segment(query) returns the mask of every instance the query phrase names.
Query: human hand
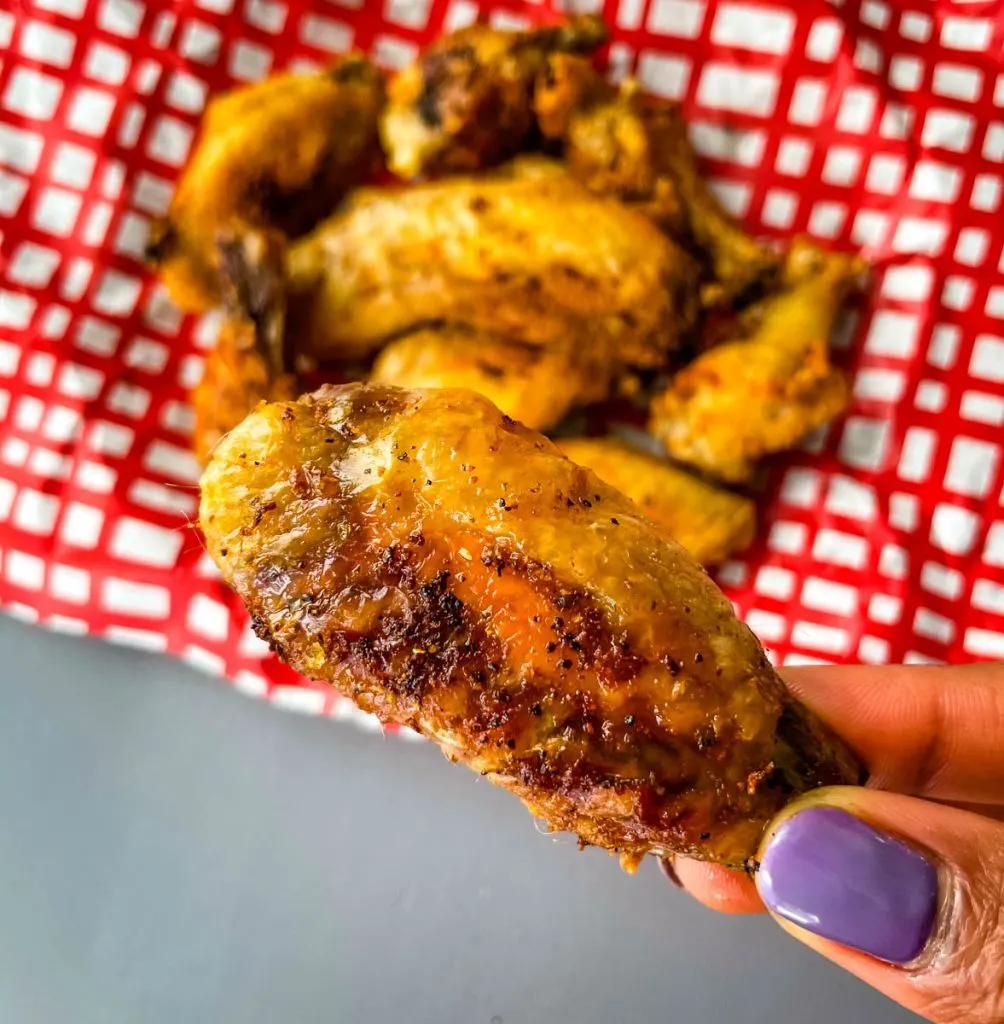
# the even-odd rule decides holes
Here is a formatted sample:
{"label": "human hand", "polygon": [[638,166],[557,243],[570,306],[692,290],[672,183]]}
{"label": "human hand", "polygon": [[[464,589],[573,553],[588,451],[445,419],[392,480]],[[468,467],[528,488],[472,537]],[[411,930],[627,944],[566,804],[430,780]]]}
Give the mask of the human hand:
{"label": "human hand", "polygon": [[871,772],[867,787],[824,788],[790,804],[768,827],[759,854],[760,869],[753,880],[719,866],[677,858],[666,872],[697,899],[716,910],[733,913],[769,912],[787,932],[895,1000],[938,1024],[1002,1024],[1004,1009],[1004,665],[922,668],[906,666],[790,669],[783,674],[791,691],[832,725],[860,755]]}

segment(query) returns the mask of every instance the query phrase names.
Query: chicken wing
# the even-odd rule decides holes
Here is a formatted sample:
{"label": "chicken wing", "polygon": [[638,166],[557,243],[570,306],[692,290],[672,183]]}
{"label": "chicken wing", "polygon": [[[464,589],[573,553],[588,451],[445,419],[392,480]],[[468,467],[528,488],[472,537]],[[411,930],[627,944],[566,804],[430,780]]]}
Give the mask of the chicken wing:
{"label": "chicken wing", "polygon": [[564,158],[571,171],[597,193],[618,196],[650,217],[675,239],[687,239],[706,256],[713,284],[708,304],[736,299],[777,272],[778,259],[771,249],[747,235],[715,198],[700,174],[679,105],[641,93],[636,82],[629,80],[616,87],[605,82],[586,59],[558,53],[549,59],[547,74],[540,79],[534,97],[535,111],[543,133],[564,143]]}
{"label": "chicken wing", "polygon": [[292,354],[287,351],[281,236],[244,227],[221,238],[217,259],[227,313],[216,347],[207,357],[203,377],[191,394],[195,417],[194,450],[199,461],[205,463],[221,437],[244,418],[260,401],[294,399],[298,393],[296,377],[291,370]]}
{"label": "chicken wing", "polygon": [[783,686],[754,637],[697,563],[627,498],[563,456],[547,439],[507,418],[481,396],[462,390],[411,391],[373,384],[324,388],[295,402],[262,405],[220,443],[203,477],[200,517],[209,552],[247,605],[258,633],[297,671],[329,683],[382,720],[412,726],[441,745],[445,752],[515,793],[554,829],[575,831],[583,841],[620,853],[629,868],[648,852],[674,852],[739,866],[754,854],[763,826],[791,796],[822,784],[860,782],[857,760]]}
{"label": "chicken wing", "polygon": [[848,385],[844,374],[830,365],[828,340],[835,319],[847,294],[859,285],[865,268],[861,258],[823,252],[806,240],[795,241],[786,260],[783,290],[759,304],[745,320],[753,328],[749,337],[719,345],[703,353],[674,377],[668,389],[652,402],[650,429],[673,457],[726,481],[739,482],[750,480],[758,458],[793,447],[813,429],[839,416],[848,402]]}
{"label": "chicken wing", "polygon": [[530,94],[549,51],[590,52],[606,41],[607,31],[599,17],[573,17],[563,24],[529,31],[506,31],[479,24],[444,36],[431,45],[415,64],[401,71],[389,85],[389,103],[381,121],[381,135],[391,171],[407,179],[450,172],[469,171],[497,164],[517,154],[524,146],[534,126]]}
{"label": "chicken wing", "polygon": [[594,366],[606,363],[608,378],[625,365],[659,366],[695,321],[696,262],[644,219],[615,200],[595,196],[565,173],[542,170],[539,163],[486,176],[460,177],[402,190],[363,190],[350,204],[289,250],[288,273],[296,311],[295,333],[302,348],[320,359],[362,357],[397,336],[431,322],[446,322],[504,335],[522,344],[580,350]]}
{"label": "chicken wing", "polygon": [[664,461],[612,438],[560,438],[556,444],[569,459],[592,470],[601,479],[631,499],[647,515],[703,565],[718,564],[751,542],[755,533],[756,515],[753,500],[712,485]]}
{"label": "chicken wing", "polygon": [[570,351],[538,347],[461,327],[440,326],[421,329],[389,344],[375,360],[370,379],[375,382],[410,388],[468,388],[488,398],[504,413],[534,429],[548,430],[561,421],[574,406],[585,404],[596,392],[596,375]]}
{"label": "chicken wing", "polygon": [[206,310],[219,300],[219,288],[214,259],[218,231],[236,217],[261,227],[275,227],[294,237],[308,230],[332,210],[345,193],[367,177],[379,158],[377,122],[384,98],[383,78],[362,56],[348,56],[324,73],[313,75],[283,75],[216,97],[207,108],[200,138],[177,187],[166,219],[155,225],[147,252],[176,303],[186,310]]}

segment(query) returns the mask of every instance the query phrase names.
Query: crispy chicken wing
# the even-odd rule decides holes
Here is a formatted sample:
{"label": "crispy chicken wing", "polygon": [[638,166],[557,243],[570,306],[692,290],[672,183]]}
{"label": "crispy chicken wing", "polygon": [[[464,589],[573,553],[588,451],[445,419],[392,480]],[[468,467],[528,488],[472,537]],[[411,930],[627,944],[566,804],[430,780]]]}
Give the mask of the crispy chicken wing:
{"label": "crispy chicken wing", "polygon": [[296,402],[262,405],[220,443],[202,481],[200,520],[210,553],[251,612],[256,630],[295,669],[330,684],[385,721],[410,725],[440,744],[446,753],[514,792],[551,826],[623,855],[629,867],[647,852],[675,852],[738,866],[754,854],[762,827],[791,796],[826,783],[858,783],[861,772],[853,756],[785,690],[755,638],[696,562],[623,495],[561,455],[551,442],[504,416],[480,395],[460,390],[413,391],[367,384],[325,388]]}
{"label": "crispy chicken wing", "polygon": [[[596,367],[605,365],[608,379],[625,365],[658,366],[694,322],[697,264],[647,221],[615,200],[595,196],[568,176],[535,164],[494,175],[456,178],[403,190],[364,190],[348,206],[290,249],[287,270],[297,312],[293,329],[303,349],[320,358],[350,359],[368,354],[396,336],[432,322],[446,322],[503,335],[523,344],[579,350]],[[595,390],[602,395],[610,382],[599,380]]]}
{"label": "crispy chicken wing", "polygon": [[563,144],[568,166],[596,192],[618,196],[636,205],[677,240],[687,235],[707,253],[717,285],[707,293],[715,302],[734,298],[777,269],[773,252],[746,235],[720,205],[700,177],[678,105],[642,95],[633,80],[616,87],[605,82],[586,55],[606,40],[606,29],[597,17],[578,17],[561,26],[527,32],[507,32],[480,25],[446,36],[432,45],[417,63],[401,72],[390,85],[390,101],[381,122],[381,134],[391,170],[406,178],[491,167],[513,156],[540,136]]}
{"label": "crispy chicken wing", "polygon": [[222,435],[239,423],[260,401],[293,399],[298,393],[295,374],[291,372],[292,354],[287,351],[282,239],[276,233],[241,227],[222,236],[216,257],[227,314],[215,349],[207,356],[203,378],[191,394],[195,417],[194,447],[197,458],[204,464]]}
{"label": "crispy chicken wing", "polygon": [[257,330],[251,322],[242,320],[226,320],[223,325],[216,347],[207,358],[202,379],[191,394],[195,415],[194,451],[197,459],[205,465],[222,436],[239,422],[261,401],[294,399],[298,392],[295,375],[285,372],[275,375],[262,352]]}
{"label": "crispy chicken wing", "polygon": [[385,93],[381,74],[361,56],[348,56],[324,73],[313,75],[284,74],[215,98],[207,108],[200,138],[177,187],[167,218],[154,227],[148,254],[177,304],[188,310],[203,310],[217,303],[219,292],[214,256],[218,231],[236,218],[296,236],[308,230],[333,209],[348,189],[366,179],[379,157],[377,122]]}
{"label": "crispy chicken wing", "polygon": [[558,447],[571,460],[592,470],[599,477],[635,502],[654,522],[661,526],[701,564],[712,565],[722,561],[751,542],[755,533],[756,515],[753,500],[712,485],[664,461],[612,438],[598,438],[570,438],[557,440]]}
{"label": "crispy chicken wing", "polygon": [[545,65],[546,55],[552,51],[589,52],[605,42],[607,31],[599,17],[583,16],[570,18],[565,24],[527,31],[505,31],[480,24],[446,35],[432,44],[415,64],[399,72],[389,86],[389,104],[381,120],[381,135],[391,171],[407,179],[450,172],[469,171],[497,164],[517,154],[524,146],[533,128],[531,96],[536,78]]}
{"label": "crispy chicken wing", "polygon": [[588,366],[576,359],[575,353],[558,347],[544,348],[465,328],[446,325],[421,329],[389,344],[380,354],[374,364],[371,377],[374,382],[410,388],[469,388],[487,397],[504,413],[534,429],[545,430],[552,428],[576,405],[584,404],[595,393],[596,379]]}
{"label": "crispy chicken wing", "polygon": [[750,336],[719,345],[702,354],[674,377],[669,387],[652,403],[650,429],[672,456],[726,481],[742,482],[752,477],[757,459],[793,446],[812,430],[839,416],[849,399],[846,377],[829,362],[828,340],[835,319],[847,294],[859,285],[865,267],[860,258],[822,252],[806,239],[794,242],[786,261],[783,290],[760,303],[746,319]]}
{"label": "crispy chicken wing", "polygon": [[773,251],[747,235],[714,197],[700,174],[679,105],[643,94],[631,79],[616,87],[605,82],[586,59],[558,53],[550,58],[547,74],[540,79],[533,102],[543,134],[564,142],[564,158],[572,172],[597,193],[617,195],[650,217],[674,238],[688,238],[706,257],[714,284],[709,290],[709,305],[741,296],[757,283],[769,279],[779,263]]}

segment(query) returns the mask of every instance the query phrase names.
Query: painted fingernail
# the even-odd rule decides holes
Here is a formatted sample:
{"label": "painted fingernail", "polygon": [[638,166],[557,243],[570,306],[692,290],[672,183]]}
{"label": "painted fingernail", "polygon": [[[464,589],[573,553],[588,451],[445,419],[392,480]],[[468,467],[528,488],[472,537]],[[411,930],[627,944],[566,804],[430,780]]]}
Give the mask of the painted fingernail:
{"label": "painted fingernail", "polygon": [[761,861],[756,883],[762,898],[771,911],[815,934],[855,948],[890,963],[906,963],[918,956],[930,936],[938,906],[938,879],[936,867],[916,850],[837,808],[813,808],[800,812],[785,821],[773,836]]}

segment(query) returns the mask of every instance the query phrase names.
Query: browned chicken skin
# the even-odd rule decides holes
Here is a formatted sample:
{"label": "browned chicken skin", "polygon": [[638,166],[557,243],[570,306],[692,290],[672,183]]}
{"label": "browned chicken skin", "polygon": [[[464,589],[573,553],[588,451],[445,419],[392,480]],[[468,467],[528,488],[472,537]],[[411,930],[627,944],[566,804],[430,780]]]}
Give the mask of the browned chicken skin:
{"label": "browned chicken skin", "polygon": [[616,87],[603,80],[587,55],[605,41],[606,31],[600,19],[580,16],[558,26],[527,32],[514,32],[477,25],[436,40],[415,64],[399,73],[391,83],[389,103],[381,122],[381,135],[391,169],[405,179],[495,166],[542,138],[561,144],[568,168],[598,194],[615,195],[636,207],[677,240],[688,239],[707,255],[716,285],[705,293],[708,304],[717,304],[743,294],[777,270],[774,252],[747,236],[716,200],[700,176],[678,104],[643,95],[632,80]]}
{"label": "browned chicken skin", "polygon": [[673,457],[725,481],[744,482],[752,477],[758,459],[795,446],[809,431],[838,417],[847,405],[849,390],[845,375],[830,364],[828,338],[846,295],[860,285],[865,264],[857,257],[825,253],[805,239],[794,242],[786,260],[782,290],[751,309],[739,322],[744,336],[706,351],[676,375],[667,390],[652,402],[650,429]]}
{"label": "browned chicken skin", "polygon": [[216,348],[208,354],[202,379],[191,394],[195,417],[194,448],[198,461],[205,463],[221,437],[261,402],[292,399],[299,394],[285,327],[284,243],[281,235],[240,225],[220,237],[216,260],[226,313]]}
{"label": "browned chicken skin", "polygon": [[534,102],[543,133],[564,143],[564,159],[572,173],[597,193],[617,196],[648,216],[673,238],[689,240],[707,259],[714,285],[707,293],[709,305],[732,300],[759,283],[769,281],[779,262],[773,251],[747,235],[717,201],[700,175],[679,105],[643,94],[631,79],[616,87],[604,82],[588,60],[560,53],[550,58],[548,72],[539,83]]}
{"label": "browned chicken skin", "polygon": [[215,257],[218,233],[237,219],[256,227],[277,228],[291,237],[304,233],[332,210],[349,189],[365,181],[379,162],[377,122],[385,94],[382,75],[364,58],[351,54],[323,73],[312,75],[282,74],[213,98],[205,113],[199,140],[178,183],[167,218],[154,225],[148,254],[175,302],[185,310],[203,311],[221,299]]}
{"label": "browned chicken skin", "polygon": [[544,68],[547,54],[556,51],[587,53],[601,45],[607,37],[606,27],[597,16],[573,17],[563,24],[521,32],[503,31],[481,24],[459,30],[435,41],[415,64],[399,72],[389,85],[389,104],[381,122],[381,135],[391,171],[406,179],[438,174],[470,171],[500,163],[524,149],[533,128],[531,95],[538,74]]}
{"label": "browned chicken skin", "polygon": [[617,87],[604,79],[590,60],[574,55],[556,54],[549,57],[546,72],[539,77],[533,99],[534,111],[544,137],[564,144],[563,160],[571,172],[596,193],[613,195],[641,209],[671,235],[680,239],[689,235],[688,217],[678,185],[665,171],[671,159],[680,149],[690,152],[685,129],[675,104],[654,100],[646,103],[630,80]]}
{"label": "browned chicken skin", "polygon": [[595,380],[596,395],[602,398],[621,367],[660,365],[694,323],[697,267],[693,260],[643,218],[615,200],[595,196],[560,169],[520,161],[498,174],[456,177],[403,190],[362,190],[348,206],[290,248],[288,264],[289,287],[298,311],[294,327],[301,350],[323,360],[363,357],[399,335],[432,323],[459,325],[537,347],[577,351],[604,375]]}
{"label": "browned chicken skin", "polygon": [[441,325],[420,329],[388,344],[376,359],[370,377],[373,382],[412,388],[469,388],[488,398],[503,412],[533,429],[548,430],[561,421],[574,406],[583,404],[596,394],[596,373],[567,346],[541,347],[456,326]]}
{"label": "browned chicken skin", "polygon": [[207,358],[202,379],[193,391],[191,399],[195,414],[194,451],[199,462],[205,465],[221,438],[261,401],[292,400],[300,393],[295,375],[288,373],[275,374],[263,354],[255,325],[245,320],[226,320],[223,325],[216,347]]}
{"label": "browned chicken skin", "polygon": [[[255,331],[230,323],[195,400],[199,416],[199,452],[205,452],[262,397],[286,395],[294,355],[342,365],[359,361],[385,345],[372,371],[375,380],[406,386],[466,386],[488,395],[514,417],[542,430],[552,428],[574,407],[605,399],[629,368],[660,366],[693,326],[697,264],[642,217],[613,200],[594,196],[551,160],[524,157],[488,175],[454,178],[405,190],[373,189],[357,191],[344,209],[289,247],[280,235],[237,222],[221,234],[231,265],[224,268],[232,320],[255,323]],[[254,344],[270,337],[271,358],[262,363]],[[283,392],[262,393],[268,367]],[[240,388],[240,365],[246,366],[247,388]],[[221,386],[221,402],[213,402],[212,386]]]}
{"label": "browned chicken skin", "polygon": [[853,756],[785,690],[754,637],[697,563],[622,495],[561,455],[551,442],[505,417],[485,399],[468,391],[411,391],[369,384],[326,388],[299,401],[262,405],[220,443],[203,477],[200,521],[212,558],[249,607],[256,630],[296,670],[329,683],[383,720],[412,726],[441,745],[445,752],[517,794],[547,824],[620,854],[629,867],[647,852],[673,852],[739,866],[754,854],[763,826],[792,796],[824,783],[858,783],[862,774]]}
{"label": "browned chicken skin", "polygon": [[706,482],[667,462],[610,437],[592,438],[562,438],[556,442],[561,451],[571,460],[592,470],[600,478],[631,499],[646,514],[703,565],[714,565],[747,546],[753,539],[756,523],[755,505],[752,500]]}

